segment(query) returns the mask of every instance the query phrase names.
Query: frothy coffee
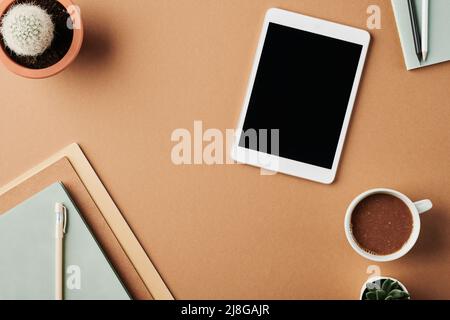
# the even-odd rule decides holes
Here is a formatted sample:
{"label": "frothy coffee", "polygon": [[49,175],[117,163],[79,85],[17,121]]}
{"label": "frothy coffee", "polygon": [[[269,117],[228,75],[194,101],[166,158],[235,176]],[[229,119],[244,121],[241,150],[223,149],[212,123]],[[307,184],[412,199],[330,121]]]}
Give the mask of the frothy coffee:
{"label": "frothy coffee", "polygon": [[375,194],[369,196],[361,201],[355,208],[352,214],[351,221],[351,228],[353,236],[355,240],[361,248],[370,253],[378,255],[388,255],[399,251],[408,240],[413,230],[413,218],[409,208],[402,200],[392,195],[386,194]]}

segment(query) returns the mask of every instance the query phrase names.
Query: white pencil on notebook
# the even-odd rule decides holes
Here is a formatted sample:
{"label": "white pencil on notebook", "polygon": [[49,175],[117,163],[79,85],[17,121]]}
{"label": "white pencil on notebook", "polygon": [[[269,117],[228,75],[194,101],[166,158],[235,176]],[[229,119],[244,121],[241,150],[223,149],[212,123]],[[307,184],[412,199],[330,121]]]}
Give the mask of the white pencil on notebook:
{"label": "white pencil on notebook", "polygon": [[55,300],[63,300],[63,294],[64,282],[63,269],[64,265],[63,256],[63,238],[66,231],[67,221],[67,210],[65,206],[60,203],[56,203],[55,206],[56,221],[55,226]]}
{"label": "white pencil on notebook", "polygon": [[422,57],[423,61],[426,61],[428,53],[428,48],[429,18],[429,0],[422,0],[422,33],[421,37],[422,45],[421,43],[422,51]]}

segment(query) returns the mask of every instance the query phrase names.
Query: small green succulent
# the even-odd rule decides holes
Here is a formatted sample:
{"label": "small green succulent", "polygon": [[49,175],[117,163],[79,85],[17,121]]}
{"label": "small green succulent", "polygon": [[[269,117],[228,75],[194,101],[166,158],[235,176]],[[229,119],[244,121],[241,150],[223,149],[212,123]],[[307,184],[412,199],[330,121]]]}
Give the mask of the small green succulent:
{"label": "small green succulent", "polygon": [[367,284],[366,289],[364,292],[363,299],[366,300],[409,300],[410,296],[399,284],[398,282],[391,279],[380,279],[382,280],[375,281]]}

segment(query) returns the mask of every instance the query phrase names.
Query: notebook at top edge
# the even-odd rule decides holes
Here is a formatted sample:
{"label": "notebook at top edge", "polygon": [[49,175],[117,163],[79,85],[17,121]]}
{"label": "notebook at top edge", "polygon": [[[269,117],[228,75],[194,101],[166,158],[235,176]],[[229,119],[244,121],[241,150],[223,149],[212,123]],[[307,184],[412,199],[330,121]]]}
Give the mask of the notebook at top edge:
{"label": "notebook at top edge", "polygon": [[[407,0],[391,0],[394,13],[400,38],[406,66],[408,70],[410,70],[435,64],[450,60],[450,0],[429,0],[429,50],[427,60],[419,63],[415,50],[411,24],[410,19]],[[422,0],[414,0],[420,27],[421,27],[422,5]]]}

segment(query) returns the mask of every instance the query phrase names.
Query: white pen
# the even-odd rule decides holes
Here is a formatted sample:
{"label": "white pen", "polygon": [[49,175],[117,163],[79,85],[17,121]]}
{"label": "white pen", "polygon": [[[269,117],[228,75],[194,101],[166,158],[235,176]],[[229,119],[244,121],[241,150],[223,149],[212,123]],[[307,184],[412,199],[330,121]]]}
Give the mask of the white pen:
{"label": "white pen", "polygon": [[55,300],[63,300],[63,286],[64,281],[63,276],[63,238],[66,231],[67,221],[67,210],[65,206],[60,203],[56,203],[55,206],[56,219],[55,228]]}
{"label": "white pen", "polygon": [[428,42],[429,30],[428,32],[429,26],[429,0],[422,0],[422,33],[421,37],[422,41],[421,48],[422,46],[422,57],[423,61],[426,61],[428,53]]}

